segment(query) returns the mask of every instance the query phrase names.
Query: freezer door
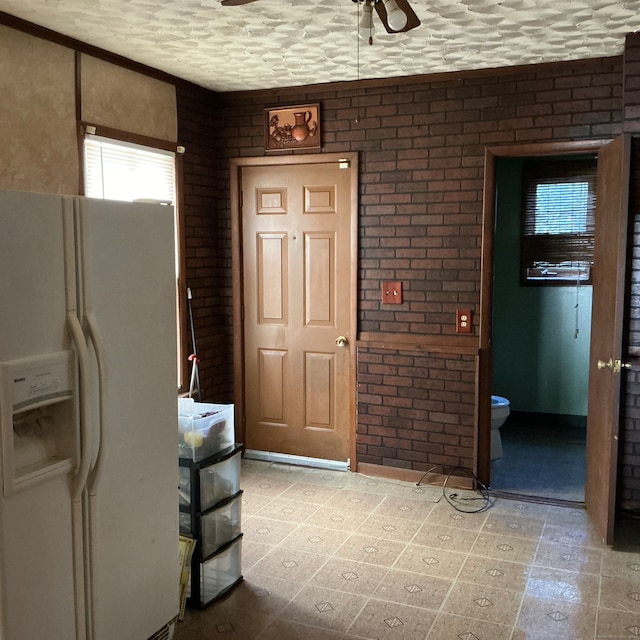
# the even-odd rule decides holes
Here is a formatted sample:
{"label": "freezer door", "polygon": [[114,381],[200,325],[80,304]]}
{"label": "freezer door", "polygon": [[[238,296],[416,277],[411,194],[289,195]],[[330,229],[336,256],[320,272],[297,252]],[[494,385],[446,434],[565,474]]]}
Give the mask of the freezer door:
{"label": "freezer door", "polygon": [[[18,399],[10,390],[21,382],[12,378],[1,385],[0,408],[3,430],[1,464],[4,482],[0,497],[0,639],[5,640],[32,640],[37,637],[52,640],[68,640],[76,638],[76,626],[74,594],[73,509],[70,492],[72,467],[71,460],[63,473],[42,474],[22,488],[16,487],[43,462],[57,455],[54,438],[57,427],[50,429],[55,404],[31,411],[22,409],[34,400],[33,393]],[[60,196],[0,190],[0,362],[14,362],[61,352],[63,363],[71,345],[65,327],[65,269],[63,223],[63,200]],[[35,394],[55,395],[56,389],[42,391],[41,387],[59,380],[60,373],[34,376]],[[75,420],[73,407],[69,407],[70,401],[64,401],[57,418],[63,422]],[[20,367],[5,366],[4,372],[17,378],[27,376]],[[59,434],[75,430],[75,425],[61,424]],[[75,457],[72,449],[68,456]]]}
{"label": "freezer door", "polygon": [[177,471],[176,281],[173,208],[161,205],[78,199],[78,223],[81,251],[84,324],[94,327],[102,365],[102,412],[96,470],[90,478],[88,526],[90,535],[89,568],[92,609],[89,614],[93,640],[145,640],[178,614],[179,602]]}

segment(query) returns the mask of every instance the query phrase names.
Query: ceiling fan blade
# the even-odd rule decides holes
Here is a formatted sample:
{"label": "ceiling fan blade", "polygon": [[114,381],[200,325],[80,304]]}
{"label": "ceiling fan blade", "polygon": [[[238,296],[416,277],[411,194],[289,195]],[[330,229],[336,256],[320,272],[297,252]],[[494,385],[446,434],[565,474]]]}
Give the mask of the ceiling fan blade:
{"label": "ceiling fan blade", "polygon": [[396,33],[405,32],[415,28],[421,24],[421,22],[409,4],[408,0],[396,0],[397,6],[407,15],[407,23],[403,29],[397,31],[389,27],[387,16],[387,12],[383,2],[379,0],[373,3],[377,13],[385,29],[389,33]]}
{"label": "ceiling fan blade", "polygon": [[221,6],[239,6],[251,3],[257,0],[221,0]]}

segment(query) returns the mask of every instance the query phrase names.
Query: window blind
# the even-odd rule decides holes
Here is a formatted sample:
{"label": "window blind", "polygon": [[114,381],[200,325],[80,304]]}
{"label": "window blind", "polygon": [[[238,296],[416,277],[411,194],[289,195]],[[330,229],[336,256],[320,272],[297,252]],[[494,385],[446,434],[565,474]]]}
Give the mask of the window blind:
{"label": "window blind", "polygon": [[[575,161],[537,162],[527,163],[524,170],[523,225],[521,241],[521,261],[525,279],[531,279],[532,274],[539,278],[562,278],[574,280],[578,277],[586,279],[593,260],[595,221],[596,160]],[[583,278],[579,270],[584,270],[587,275]]]}
{"label": "window blind", "polygon": [[175,203],[175,152],[94,136],[86,136],[85,141],[85,194],[90,197],[128,201],[147,200]]}

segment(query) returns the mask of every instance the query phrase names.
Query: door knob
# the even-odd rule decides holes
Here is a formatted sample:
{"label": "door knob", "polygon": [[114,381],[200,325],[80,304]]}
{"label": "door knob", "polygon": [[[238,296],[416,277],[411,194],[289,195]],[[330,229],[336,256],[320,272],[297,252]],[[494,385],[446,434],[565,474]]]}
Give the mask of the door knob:
{"label": "door knob", "polygon": [[346,336],[338,336],[335,341],[335,342],[338,347],[343,347],[347,345],[348,344],[348,340]]}
{"label": "door knob", "polygon": [[608,368],[612,369],[614,373],[620,373],[622,369],[630,369],[632,364],[624,362],[618,359],[614,360],[611,357],[608,361],[598,360],[597,363],[597,368],[599,369]]}

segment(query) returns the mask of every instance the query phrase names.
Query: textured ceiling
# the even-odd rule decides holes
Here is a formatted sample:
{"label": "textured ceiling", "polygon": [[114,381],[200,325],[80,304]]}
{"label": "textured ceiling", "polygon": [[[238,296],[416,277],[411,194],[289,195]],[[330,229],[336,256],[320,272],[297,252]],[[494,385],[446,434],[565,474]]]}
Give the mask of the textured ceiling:
{"label": "textured ceiling", "polygon": [[624,35],[640,29],[640,0],[409,0],[422,25],[403,34],[387,34],[377,18],[373,45],[360,41],[358,55],[357,4],[349,0],[260,0],[244,6],[222,7],[219,0],[0,0],[0,10],[219,92],[258,89],[357,79],[360,58],[360,78],[378,78],[618,55],[623,51]]}

